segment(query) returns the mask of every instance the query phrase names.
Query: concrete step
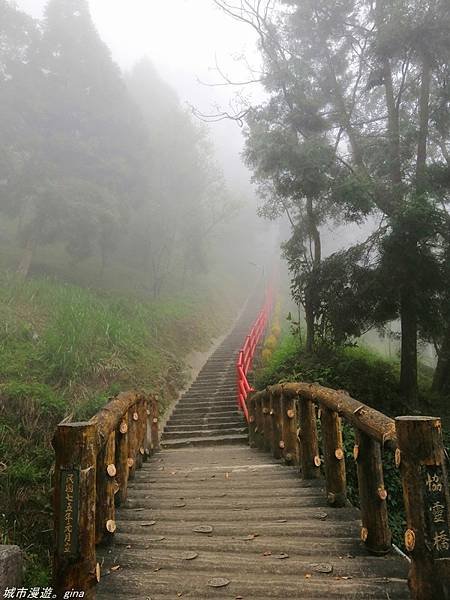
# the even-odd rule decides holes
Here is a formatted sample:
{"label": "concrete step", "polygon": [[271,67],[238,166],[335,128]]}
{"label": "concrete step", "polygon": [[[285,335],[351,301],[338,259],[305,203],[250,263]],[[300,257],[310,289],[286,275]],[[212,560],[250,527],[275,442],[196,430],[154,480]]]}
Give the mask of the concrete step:
{"label": "concrete step", "polygon": [[184,429],[173,431],[168,431],[164,433],[163,441],[172,440],[181,438],[184,439],[188,437],[193,437],[198,438],[224,435],[239,435],[247,433],[246,428],[241,426],[235,428],[231,427],[223,428],[210,428]]}
{"label": "concrete step", "polygon": [[207,437],[189,437],[173,440],[162,440],[161,444],[163,448],[177,448],[191,446],[195,447],[198,446],[210,446],[223,445],[244,444],[248,442],[248,435],[240,434],[228,435],[224,434]]}

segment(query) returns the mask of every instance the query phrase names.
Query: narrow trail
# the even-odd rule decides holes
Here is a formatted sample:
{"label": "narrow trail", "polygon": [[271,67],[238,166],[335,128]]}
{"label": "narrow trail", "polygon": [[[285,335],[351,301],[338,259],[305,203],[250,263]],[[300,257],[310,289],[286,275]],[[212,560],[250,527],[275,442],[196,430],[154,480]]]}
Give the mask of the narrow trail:
{"label": "narrow trail", "polygon": [[370,556],[359,541],[359,512],[354,507],[332,508],[327,506],[323,480],[299,480],[298,470],[246,446],[246,428],[236,408],[235,379],[235,358],[256,312],[250,303],[233,330],[207,362],[189,389],[180,400],[167,424],[162,438],[163,449],[152,457],[136,474],[128,489],[128,499],[117,513],[117,529],[114,545],[99,549],[98,557],[103,575],[97,589],[97,598],[101,600],[142,599],[159,600],[172,598],[261,600],[269,598],[398,600],[409,598],[406,561],[393,554],[383,557]]}

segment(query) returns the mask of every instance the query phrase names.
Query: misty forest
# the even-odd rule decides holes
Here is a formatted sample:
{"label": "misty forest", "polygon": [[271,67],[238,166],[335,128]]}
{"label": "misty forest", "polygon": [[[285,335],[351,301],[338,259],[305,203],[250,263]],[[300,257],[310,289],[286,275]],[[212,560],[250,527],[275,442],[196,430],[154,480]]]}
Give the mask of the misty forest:
{"label": "misty forest", "polygon": [[[450,598],[450,503],[447,471],[450,417],[450,9],[448,0],[179,0],[106,4],[103,0],[0,0],[0,590],[54,586],[56,596],[4,595],[9,598],[64,597],[63,590],[82,591],[88,598],[113,598],[214,597],[222,589],[239,598],[277,598],[409,598],[431,600]],[[288,517],[309,502],[270,513],[250,475],[223,465],[270,461],[264,454],[249,455],[248,441],[301,472],[300,481],[323,480],[327,494],[311,516]],[[245,540],[267,564],[276,556],[274,568],[247,564],[245,583],[237,565],[242,552],[213,540],[221,518],[233,540]],[[255,516],[240,533],[241,512],[226,516],[238,498],[220,486],[236,475]],[[335,517],[335,511],[351,511],[361,515],[353,547],[337,546],[341,571],[320,535],[349,538],[355,516]],[[305,555],[298,529],[268,533],[257,524],[296,522],[308,529],[309,517],[317,539]],[[133,572],[137,563],[159,534],[171,557],[148,555],[149,567]],[[164,490],[160,508],[144,504],[144,474]],[[268,503],[283,475],[268,470],[262,483]],[[189,490],[209,462],[218,473],[196,492]],[[202,487],[219,504],[190,506],[189,492],[199,501]],[[361,555],[363,545],[373,556],[387,555],[383,569]],[[206,543],[203,548],[182,532],[184,524]],[[93,482],[84,474],[91,445]],[[180,472],[174,498],[165,496]],[[171,554],[186,551],[183,564]]]}

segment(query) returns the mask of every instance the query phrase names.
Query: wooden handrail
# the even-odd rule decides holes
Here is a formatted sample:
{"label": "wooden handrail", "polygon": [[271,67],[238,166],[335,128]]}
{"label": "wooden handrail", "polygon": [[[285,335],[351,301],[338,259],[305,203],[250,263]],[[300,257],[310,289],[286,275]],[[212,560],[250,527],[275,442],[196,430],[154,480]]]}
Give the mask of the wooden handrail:
{"label": "wooden handrail", "polygon": [[53,571],[54,589],[59,599],[72,590],[83,591],[85,598],[95,598],[95,586],[101,575],[96,558],[96,544],[111,543],[116,529],[115,508],[126,500],[128,483],[150,454],[159,448],[158,406],[156,397],[137,392],[119,393],[88,422],[73,423],[63,422],[58,426],[53,439],[55,455],[54,506],[54,552]]}
{"label": "wooden handrail", "polygon": [[[353,454],[356,464],[362,525],[361,538],[369,552],[378,555],[386,554],[391,548],[391,534],[388,523],[387,492],[384,484],[382,454],[385,446],[394,451],[396,465],[400,470],[403,486],[403,495],[407,518],[405,545],[411,557],[409,581],[411,596],[414,600],[442,600],[450,598],[450,503],[447,458],[442,439],[440,418],[409,416],[393,419],[353,398],[346,392],[306,383],[288,383],[271,386],[260,392],[250,392],[247,398],[249,418],[249,441],[251,446],[272,452],[275,457],[282,457],[288,463],[300,466],[302,477],[306,479],[320,477],[323,469],[326,481],[327,503],[335,507],[342,507],[348,503],[346,492],[346,477],[341,417],[355,428],[355,444]],[[319,446],[317,422],[320,416],[323,456],[319,456]]]}

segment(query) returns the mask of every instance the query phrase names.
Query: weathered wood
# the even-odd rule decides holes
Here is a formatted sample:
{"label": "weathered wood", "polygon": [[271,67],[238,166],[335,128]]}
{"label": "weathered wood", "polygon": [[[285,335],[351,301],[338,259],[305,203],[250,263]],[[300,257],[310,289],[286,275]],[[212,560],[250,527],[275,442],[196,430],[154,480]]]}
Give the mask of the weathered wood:
{"label": "weathered wood", "polygon": [[248,428],[249,430],[249,444],[251,448],[257,448],[256,434],[257,436],[256,429],[256,405],[252,397],[253,392],[250,392],[247,401],[249,416]]}
{"label": "weathered wood", "polygon": [[263,404],[262,400],[263,396],[258,395],[252,400],[255,404],[255,415],[256,419],[255,436],[256,445],[259,449],[263,449],[264,445],[264,425]]}
{"label": "weathered wood", "polygon": [[311,479],[320,477],[320,467],[321,463],[319,454],[315,404],[309,400],[301,398],[299,402],[299,432],[301,451],[301,455],[300,460],[302,476],[305,479]]}
{"label": "weathered wood", "polygon": [[129,466],[128,477],[130,481],[134,478],[136,470],[136,455],[138,450],[139,418],[139,414],[137,410],[136,404],[128,409],[128,468]]}
{"label": "weathered wood", "polygon": [[101,448],[97,456],[96,489],[96,545],[101,542],[108,543],[112,542],[115,529],[115,509],[114,496],[116,480],[117,468],[115,464],[115,431],[112,431],[105,446]]}
{"label": "weathered wood", "polygon": [[152,451],[154,452],[160,449],[159,429],[159,420],[158,399],[155,395],[150,398],[151,406],[151,435]]}
{"label": "weathered wood", "polygon": [[105,444],[111,432],[116,430],[125,413],[139,400],[143,398],[143,394],[138,392],[128,392],[126,393],[121,393],[117,396],[109,401],[91,420],[97,424],[99,439],[100,437],[99,446],[100,447]]}
{"label": "weathered wood", "polygon": [[407,416],[396,418],[396,428],[400,453],[398,457],[402,478],[404,503],[406,511],[407,527],[405,538],[412,560],[409,576],[409,584],[413,600],[442,600],[450,598],[450,520],[449,512],[450,503],[447,465],[442,438],[440,418]]}
{"label": "weathered wood", "polygon": [[298,400],[291,396],[287,396],[282,392],[281,397],[282,409],[283,415],[282,426],[283,456],[288,464],[300,465],[300,445],[297,433],[299,426],[299,421],[297,404]]}
{"label": "weathered wood", "polygon": [[270,395],[268,392],[263,398],[262,402],[263,424],[263,449],[267,452],[271,452],[272,448],[272,423],[270,415]]}
{"label": "weathered wood", "polygon": [[85,598],[93,598],[96,581],[95,521],[96,509],[96,484],[97,428],[95,422],[87,423],[65,423],[58,426],[53,439],[53,444],[56,456],[54,496],[55,534],[53,572],[54,589],[60,598],[66,590],[85,590]]}
{"label": "weathered wood", "polygon": [[[362,431],[379,442],[384,446],[388,446],[395,449],[397,445],[394,420],[374,409],[354,399],[346,392],[342,390],[338,391],[315,384],[301,383],[288,383],[270,387],[271,389],[279,387],[283,389],[284,397],[301,397],[319,404],[336,412],[342,417],[356,428]],[[265,391],[258,394],[264,395]]]}
{"label": "weathered wood", "polygon": [[387,492],[384,486],[383,471],[380,444],[363,432],[356,431],[357,463],[357,469],[359,493],[362,523],[361,538],[370,552],[376,555],[386,554],[391,548],[391,534],[388,523],[388,517],[386,500]]}
{"label": "weathered wood", "polygon": [[147,420],[146,406],[145,405],[146,401],[144,397],[137,402],[136,407],[136,411],[139,417],[137,429],[137,438],[136,461],[136,468],[138,469],[142,468],[145,452],[145,443]]}
{"label": "weathered wood", "polygon": [[272,453],[274,457],[278,459],[281,458],[283,454],[283,450],[280,446],[280,442],[282,438],[282,427],[281,420],[282,416],[281,411],[281,392],[278,390],[270,395],[270,416],[272,423]]}
{"label": "weathered wood", "polygon": [[321,413],[321,425],[322,443],[324,455],[324,466],[326,482],[327,501],[330,506],[342,507],[346,505],[347,501],[346,494],[346,476],[344,450],[340,417],[334,411],[322,406]]}
{"label": "weathered wood", "polygon": [[119,490],[115,496],[115,502],[118,507],[120,505],[126,500],[129,474],[129,467],[128,463],[129,455],[129,436],[128,411],[127,411],[120,422],[116,434],[116,467],[117,471],[116,478],[119,486]]}

